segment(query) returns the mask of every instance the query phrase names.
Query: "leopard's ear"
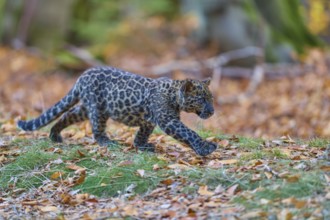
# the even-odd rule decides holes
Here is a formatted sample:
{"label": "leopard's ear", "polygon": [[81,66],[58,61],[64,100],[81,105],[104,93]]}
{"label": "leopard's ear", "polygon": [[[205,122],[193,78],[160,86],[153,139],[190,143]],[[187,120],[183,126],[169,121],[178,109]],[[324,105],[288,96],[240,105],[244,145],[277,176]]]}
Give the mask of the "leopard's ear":
{"label": "leopard's ear", "polygon": [[201,81],[206,85],[209,86],[211,83],[211,77],[207,78]]}
{"label": "leopard's ear", "polygon": [[184,80],[180,89],[181,91],[181,92],[185,93],[189,93],[189,92],[193,91],[194,87],[193,82],[191,80],[187,79],[188,80]]}

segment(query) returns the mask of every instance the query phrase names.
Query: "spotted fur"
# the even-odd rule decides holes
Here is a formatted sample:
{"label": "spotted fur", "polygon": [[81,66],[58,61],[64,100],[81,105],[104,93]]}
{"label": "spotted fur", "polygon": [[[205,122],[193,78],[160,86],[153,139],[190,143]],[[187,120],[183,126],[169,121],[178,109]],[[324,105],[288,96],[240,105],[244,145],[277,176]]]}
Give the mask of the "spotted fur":
{"label": "spotted fur", "polygon": [[204,119],[208,118],[213,115],[214,111],[213,104],[213,98],[208,88],[210,80],[199,81],[190,79],[184,80],[173,80],[166,78],[153,79],[147,78],[114,68],[110,67],[90,68],[81,75],[69,93],[61,100],[52,107],[35,119],[27,121],[18,121],[18,127],[26,131],[30,131],[38,129],[50,123],[62,115],[55,125],[51,128],[50,137],[54,142],[62,142],[62,138],[60,132],[69,125],[89,119],[91,123],[94,137],[100,146],[106,146],[115,142],[108,138],[105,132],[106,124],[108,117],[130,126],[138,126],[139,129],[134,140],[134,145],[142,150],[154,151],[154,145],[148,142],[149,137],[156,125],[157,125],[167,134],[188,145],[199,155],[205,156],[213,152],[217,147],[216,143],[209,142],[204,140],[195,132],[186,127],[180,120],[180,112],[182,111],[195,113]]}

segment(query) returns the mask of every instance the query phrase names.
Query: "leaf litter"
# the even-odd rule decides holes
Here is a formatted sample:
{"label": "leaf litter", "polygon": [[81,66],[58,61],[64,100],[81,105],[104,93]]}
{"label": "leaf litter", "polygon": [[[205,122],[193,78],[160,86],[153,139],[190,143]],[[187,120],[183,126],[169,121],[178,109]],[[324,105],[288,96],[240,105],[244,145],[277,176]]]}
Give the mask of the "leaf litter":
{"label": "leaf litter", "polygon": [[[89,123],[82,123],[64,131],[65,144],[55,145],[46,144],[38,148],[39,152],[56,155],[43,166],[35,166],[29,175],[39,178],[39,184],[26,186],[19,185],[20,181],[30,177],[26,174],[13,172],[7,182],[0,182],[0,216],[6,218],[18,216],[59,219],[96,219],[112,217],[130,217],[144,219],[201,219],[214,218],[235,219],[272,218],[284,219],[323,218],[329,217],[330,197],[330,177],[328,142],[316,139],[309,141],[298,140],[292,137],[305,138],[330,135],[328,107],[321,101],[330,98],[329,84],[330,76],[319,73],[315,73],[296,78],[265,82],[251,99],[237,104],[221,106],[212,120],[203,122],[203,128],[211,131],[206,140],[217,142],[219,146],[216,152],[204,158],[196,156],[192,150],[161,133],[152,134],[150,141],[156,145],[156,157],[158,161],[148,167],[136,168],[132,175],[140,181],[145,181],[160,176],[158,183],[143,193],[137,193],[138,186],[134,183],[127,183],[116,196],[94,195],[79,187],[87,181],[96,177],[95,171],[87,163],[100,163],[109,170],[115,163],[120,170],[115,175],[102,177],[100,181],[92,187],[106,189],[125,175],[124,171],[130,172],[130,168],[139,164],[135,159],[141,155],[131,145],[136,129],[125,127],[112,121],[108,127],[108,134],[120,143],[120,149],[126,153],[124,157],[110,149],[98,147],[91,137],[91,129]],[[15,67],[15,59],[4,66],[1,71],[0,108],[0,179],[4,179],[6,170],[28,152],[29,146],[34,146],[34,141],[41,142],[48,136],[48,128],[35,132],[23,132],[16,129],[15,121],[21,116],[32,117],[39,114],[48,106],[59,100],[75,81],[75,77],[68,77],[61,74],[42,75],[33,73],[45,68],[37,58],[23,53],[15,53],[21,64]],[[246,83],[224,79],[217,94],[224,96],[238,93]],[[183,118],[191,127],[200,126],[201,120],[191,120],[195,117],[184,113]],[[262,141],[231,135],[216,135],[219,133],[235,134],[262,137]],[[0,60],[9,53],[14,53],[0,47]],[[77,147],[70,157],[66,156],[67,147]],[[15,78],[9,84],[8,74]],[[304,95],[308,91],[309,97]]]}

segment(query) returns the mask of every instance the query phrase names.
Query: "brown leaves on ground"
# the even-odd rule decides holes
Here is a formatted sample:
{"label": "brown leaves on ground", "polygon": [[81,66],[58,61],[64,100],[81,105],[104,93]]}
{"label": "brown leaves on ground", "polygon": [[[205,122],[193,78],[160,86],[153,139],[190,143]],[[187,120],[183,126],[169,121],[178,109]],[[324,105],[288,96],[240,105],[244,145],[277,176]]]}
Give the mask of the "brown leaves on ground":
{"label": "brown leaves on ground", "polygon": [[[327,158],[326,146],[313,147],[296,143],[292,137],[330,136],[328,101],[330,97],[330,75],[323,69],[298,78],[264,82],[253,97],[233,105],[216,106],[216,115],[204,122],[190,114],[183,114],[184,121],[191,126],[203,127],[216,133],[228,133],[244,135],[269,137],[267,141],[260,143],[255,153],[252,149],[238,147],[239,138],[232,136],[228,138],[208,137],[208,141],[214,141],[220,146],[214,153],[204,158],[199,157],[190,149],[180,144],[164,134],[153,134],[149,140],[156,145],[156,152],[158,159],[168,162],[167,167],[161,167],[157,164],[153,164],[152,171],[157,172],[165,168],[178,175],[165,177],[156,188],[144,195],[137,195],[128,197],[100,198],[72,189],[84,182],[90,173],[83,167],[78,166],[73,162],[65,165],[67,169],[74,171],[74,176],[66,177],[60,170],[50,174],[49,182],[45,182],[39,188],[23,193],[18,188],[9,196],[0,191],[0,216],[10,212],[30,213],[41,218],[64,219],[66,215],[73,219],[98,219],[110,217],[123,217],[130,216],[143,219],[174,219],[239,218],[243,219],[262,218],[294,219],[295,211],[306,210],[301,216],[306,218],[322,216],[321,204],[329,200],[330,169],[328,164],[316,165],[318,160]],[[70,78],[61,74],[34,74],[44,67],[42,60],[23,53],[0,48],[0,60],[3,65],[0,71],[0,166],[11,163],[14,157],[24,153],[12,141],[18,138],[33,139],[44,138],[49,135],[44,131],[30,132],[17,131],[15,121],[21,117],[34,117],[63,97],[74,83],[76,77]],[[324,188],[325,195],[316,195],[310,198],[300,198],[290,197],[274,201],[263,198],[258,200],[258,205],[274,207],[279,213],[269,213],[262,210],[250,210],[241,205],[232,202],[232,198],[256,199],[256,194],[264,189],[260,187],[253,190],[244,190],[238,181],[226,186],[220,184],[212,189],[205,183],[195,184],[179,174],[197,168],[215,170],[223,170],[224,176],[229,179],[234,174],[243,178],[250,174],[249,184],[256,184],[265,179],[269,181],[283,180],[284,185],[298,183],[302,178],[301,173],[318,169],[324,173],[322,177],[328,183]],[[91,136],[91,129],[89,123],[83,123],[62,132],[66,144],[80,144],[88,151],[95,151],[95,144]],[[111,122],[108,127],[108,134],[125,146],[123,152],[135,152],[132,143],[136,130]],[[247,82],[224,79],[221,83],[219,91],[214,92],[222,97],[239,93],[246,87]],[[145,169],[138,169],[134,175],[145,179],[149,174]],[[122,160],[118,166],[124,168],[133,164],[133,159]],[[56,145],[46,150],[55,154],[62,154],[62,149]],[[98,155],[107,157],[111,160],[108,149],[98,149]],[[287,158],[289,165],[285,167],[278,163],[279,157]],[[77,150],[77,159],[84,159],[87,155],[81,150]],[[54,164],[63,164],[62,159],[50,162]],[[189,187],[197,189],[194,193],[189,193]],[[259,149],[264,155],[254,155]],[[315,208],[310,213],[307,208]],[[284,138],[276,138],[285,134]]]}

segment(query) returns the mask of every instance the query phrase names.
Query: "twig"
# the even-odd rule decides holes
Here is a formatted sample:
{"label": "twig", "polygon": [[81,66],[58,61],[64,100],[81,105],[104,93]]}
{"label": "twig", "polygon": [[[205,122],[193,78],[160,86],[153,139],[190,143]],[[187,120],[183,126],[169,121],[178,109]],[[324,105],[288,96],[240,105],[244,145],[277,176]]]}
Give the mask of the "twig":
{"label": "twig", "polygon": [[[274,80],[280,79],[286,77],[294,77],[301,76],[313,70],[313,67],[309,65],[293,64],[285,64],[281,63],[283,64],[263,64],[264,71],[265,75],[264,74],[265,79]],[[253,77],[254,69],[242,67],[222,67],[221,70],[221,77],[225,78],[240,79],[250,79]]]}

